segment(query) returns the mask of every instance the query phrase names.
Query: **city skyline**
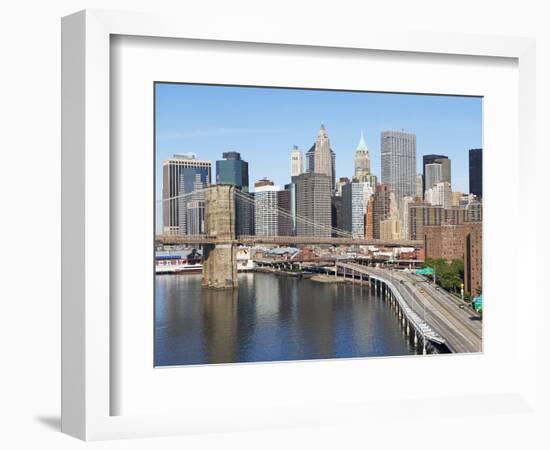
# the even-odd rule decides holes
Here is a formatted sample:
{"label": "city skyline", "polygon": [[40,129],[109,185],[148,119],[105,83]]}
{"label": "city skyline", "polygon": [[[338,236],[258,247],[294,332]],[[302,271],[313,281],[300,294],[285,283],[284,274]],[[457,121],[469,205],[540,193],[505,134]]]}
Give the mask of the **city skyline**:
{"label": "city skyline", "polygon": [[315,140],[321,123],[325,124],[336,158],[336,178],[353,176],[355,151],[362,131],[369,150],[372,173],[380,177],[380,136],[382,131],[402,129],[417,136],[416,173],[422,173],[422,155],[438,152],[447,156],[453,161],[452,170],[453,190],[468,192],[468,149],[481,147],[481,98],[406,94],[215,86],[160,83],[156,85],[156,120],[157,200],[162,190],[162,177],[159,171],[159,163],[175,154],[196,153],[198,159],[211,161],[213,165],[222,158],[222,152],[236,151],[249,163],[251,183],[266,176],[279,185],[285,185],[290,177],[290,156],[294,145],[298,145],[304,156]]}
{"label": "city skyline", "polygon": [[[156,365],[211,363],[398,354],[459,353],[482,351],[482,229],[483,211],[482,186],[481,99],[468,98],[302,90],[217,87],[175,85],[160,93],[157,114],[157,168],[162,163],[162,180],[157,170],[157,192],[162,185],[162,202],[156,202],[157,212],[164,210],[164,226],[155,235],[155,269],[159,307],[171,311],[156,323]],[[361,313],[354,305],[351,320],[345,320],[339,330],[328,325],[342,317],[341,308],[353,301],[346,286],[349,282],[365,286],[356,303],[385,306],[382,314]],[[387,346],[395,338],[356,331],[353,324],[372,320],[384,330],[396,323],[402,346],[392,350]],[[184,311],[184,324],[175,334],[171,325],[175,304]],[[307,317],[313,319],[313,327],[300,321],[308,298],[316,298]],[[374,352],[361,343],[383,342]],[[300,288],[306,289],[289,304],[284,303]],[[306,343],[321,335],[321,342],[309,348]],[[171,287],[162,280],[167,276],[177,277]],[[251,327],[259,331],[248,338],[245,331]],[[250,345],[262,350],[249,355]],[[292,329],[283,330],[291,316]],[[279,331],[272,334],[274,319]],[[381,302],[364,301],[377,296]]]}

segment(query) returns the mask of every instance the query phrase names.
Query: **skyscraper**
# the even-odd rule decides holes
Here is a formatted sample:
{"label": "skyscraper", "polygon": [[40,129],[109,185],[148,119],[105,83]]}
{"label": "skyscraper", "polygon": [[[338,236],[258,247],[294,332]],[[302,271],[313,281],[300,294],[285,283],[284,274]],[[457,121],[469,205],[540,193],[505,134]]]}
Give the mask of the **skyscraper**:
{"label": "skyscraper", "polygon": [[446,182],[452,184],[451,175],[451,160],[447,157],[436,160],[435,162],[441,164],[441,181]]}
{"label": "skyscraper", "polygon": [[365,212],[365,239],[373,239],[373,231],[374,213],[373,208],[374,210],[374,195],[368,201],[366,205]]}
{"label": "skyscraper", "polygon": [[355,157],[354,161],[355,165],[355,170],[354,175],[359,179],[366,175],[370,174],[370,158],[368,149],[366,143],[364,139],[363,131],[361,131],[360,141],[359,142],[355,152]]}
{"label": "skyscraper", "polygon": [[255,234],[262,236],[278,236],[278,221],[279,217],[278,208],[278,194],[280,190],[279,186],[269,185],[265,185],[255,188],[254,196],[255,200]]}
{"label": "skyscraper", "polygon": [[416,165],[416,135],[399,131],[382,131],[381,136],[381,182],[389,187],[395,194],[396,201],[398,201],[404,196],[414,196],[416,191],[415,185]]}
{"label": "skyscraper", "polygon": [[230,184],[235,186],[245,192],[249,191],[249,185],[248,162],[241,159],[240,153],[232,151],[223,153],[222,156],[223,160],[216,161],[216,184]]}
{"label": "skyscraper", "polygon": [[254,193],[241,192],[235,191],[235,226],[237,235],[253,235],[255,231],[254,221],[255,210],[254,197]]}
{"label": "skyscraper", "polygon": [[482,253],[483,249],[482,240],[482,222],[477,222],[475,223],[469,223],[466,227],[464,245],[464,277],[465,291],[470,293],[473,296],[482,294]]}
{"label": "skyscraper", "polygon": [[325,128],[323,124],[322,124],[318,133],[315,145],[314,168],[315,173],[323,174],[328,176],[332,176],[332,160],[330,150],[330,142]]}
{"label": "skyscraper", "polygon": [[[200,174],[195,174],[195,181],[193,185],[193,189],[190,195],[178,196],[179,231],[178,229],[179,234],[197,235],[204,232],[204,216],[205,212],[204,191],[203,192],[204,184],[201,180]],[[180,183],[180,188],[185,184],[182,180]],[[181,178],[185,177],[182,173]]]}
{"label": "skyscraper", "polygon": [[438,163],[431,163],[424,166],[425,174],[425,191],[427,191],[433,187],[437,183],[442,181],[442,165]]}
{"label": "skyscraper", "polygon": [[451,183],[451,161],[448,157],[444,155],[435,154],[423,155],[423,165],[424,191],[432,187],[426,183],[426,176],[427,178],[426,167],[427,165],[436,163],[441,165],[441,177],[439,181],[446,181]]}
{"label": "skyscraper", "polygon": [[318,236],[331,237],[331,177],[325,174],[311,173],[306,173],[295,178],[296,184],[297,233],[298,236]]}
{"label": "skyscraper", "polygon": [[372,226],[374,239],[381,239],[381,222],[388,219],[397,219],[397,210],[395,196],[388,185],[381,184],[376,187],[376,191],[373,196],[373,224]]}
{"label": "skyscraper", "polygon": [[292,235],[292,211],[291,213],[292,205],[292,193],[291,189],[286,189],[286,188],[277,192],[277,204],[279,212],[278,217],[278,227],[277,236],[288,236]]}
{"label": "skyscraper", "polygon": [[402,226],[402,239],[409,239],[410,234],[409,227],[409,214],[410,210],[409,206],[414,203],[414,199],[411,197],[403,197],[402,201],[402,205],[400,213],[400,219]]}
{"label": "skyscraper", "polygon": [[163,233],[168,234],[180,232],[179,222],[180,218],[179,209],[179,202],[178,198],[193,191],[194,185],[196,179],[195,175],[199,175],[201,183],[205,186],[211,185],[211,162],[196,159],[196,155],[192,153],[187,154],[175,155],[171,158],[163,161],[162,213],[163,221]]}
{"label": "skyscraper", "polygon": [[[344,229],[343,223],[342,210],[342,195],[333,195],[331,198],[331,224],[333,228]],[[336,237],[336,234],[333,233],[333,236]]]}
{"label": "skyscraper", "polygon": [[303,173],[303,157],[302,153],[297,146],[294,146],[292,151],[291,154],[291,177],[297,176]]}
{"label": "skyscraper", "polygon": [[259,180],[254,183],[255,190],[260,187],[267,186],[274,186],[274,182],[266,177],[263,178]]}
{"label": "skyscraper", "polygon": [[478,149],[469,149],[469,189],[470,193],[474,194],[482,199],[483,194],[482,189],[482,148]]}
{"label": "skyscraper", "polygon": [[419,201],[408,204],[409,211],[408,214],[408,223],[407,227],[408,233],[408,238],[412,240],[416,240],[423,239],[424,211],[427,207],[427,205]]}
{"label": "skyscraper", "polygon": [[253,195],[248,193],[249,189],[249,183],[248,162],[241,159],[240,152],[231,151],[222,153],[223,160],[216,161],[216,184],[230,184],[235,186],[241,192],[236,191],[235,200],[235,208],[236,232],[240,235],[249,235],[254,233],[254,210]]}
{"label": "skyscraper", "polygon": [[424,194],[423,189],[423,175],[421,174],[417,174],[415,180],[415,197],[418,197],[422,199]]}
{"label": "skyscraper", "polygon": [[343,229],[351,233],[353,238],[360,239],[364,239],[365,227],[365,213],[366,207],[365,200],[369,201],[367,196],[367,199],[364,192],[365,188],[364,183],[354,182],[342,186],[342,207]]}
{"label": "skyscraper", "polygon": [[441,206],[444,208],[448,208],[452,207],[452,194],[451,187],[450,183],[441,181],[434,184],[431,188],[426,191],[426,202],[431,204],[435,206]]}
{"label": "skyscraper", "polygon": [[290,209],[289,207],[291,217],[290,224],[290,235],[296,235],[296,229],[297,225],[296,220],[297,209],[296,202],[296,184],[293,182],[285,185],[284,190],[289,192],[289,201]]}
{"label": "skyscraper", "polygon": [[334,152],[330,147],[330,142],[325,128],[322,123],[316,140],[316,141],[306,154],[306,173],[318,173],[328,175],[331,179],[331,190],[334,190],[336,186],[336,181],[335,162],[336,156]]}
{"label": "skyscraper", "polygon": [[350,183],[351,181],[349,178],[345,177],[340,177],[338,181],[336,183],[335,195],[337,196],[341,196],[342,194],[342,187],[346,184]]}
{"label": "skyscraper", "polygon": [[372,174],[366,174],[368,175],[364,175],[359,178],[355,179],[355,176],[353,181],[355,181],[363,183],[365,187],[364,191],[366,196],[369,197],[376,191],[376,187],[378,183],[377,180],[377,176]]}

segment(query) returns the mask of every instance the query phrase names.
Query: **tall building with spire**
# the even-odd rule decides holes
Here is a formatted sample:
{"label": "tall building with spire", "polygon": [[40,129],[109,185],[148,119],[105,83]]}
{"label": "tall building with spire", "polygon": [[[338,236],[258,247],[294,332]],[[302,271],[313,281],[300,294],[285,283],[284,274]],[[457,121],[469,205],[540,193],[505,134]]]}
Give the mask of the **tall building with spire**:
{"label": "tall building with spire", "polygon": [[331,190],[335,189],[336,182],[335,163],[336,156],[334,152],[330,147],[330,141],[324,125],[322,123],[315,142],[306,154],[306,173],[314,173],[328,175],[331,180]]}
{"label": "tall building with spire", "polygon": [[294,146],[292,151],[291,154],[291,177],[297,176],[303,173],[303,157],[302,153],[297,146]]}
{"label": "tall building with spire", "polygon": [[370,158],[368,149],[366,143],[364,139],[363,130],[361,133],[360,140],[355,152],[355,157],[354,161],[355,165],[355,171],[354,173],[356,178],[361,179],[366,175],[370,174]]}
{"label": "tall building with spire", "polygon": [[315,144],[314,168],[314,172],[317,173],[323,174],[328,176],[332,176],[332,160],[330,150],[330,142],[324,124],[321,124],[320,130],[319,130]]}

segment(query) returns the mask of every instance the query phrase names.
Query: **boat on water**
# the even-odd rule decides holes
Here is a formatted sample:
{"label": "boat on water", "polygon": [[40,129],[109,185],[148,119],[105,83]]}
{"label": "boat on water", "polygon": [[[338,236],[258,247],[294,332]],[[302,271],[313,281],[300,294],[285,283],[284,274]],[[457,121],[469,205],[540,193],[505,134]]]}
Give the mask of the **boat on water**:
{"label": "boat on water", "polygon": [[170,274],[193,273],[199,273],[203,271],[203,266],[201,263],[201,255],[195,250],[190,251],[166,252],[157,252],[155,259],[155,274]]}
{"label": "boat on water", "polygon": [[158,262],[155,266],[155,274],[170,274],[193,273],[202,273],[203,265],[198,263],[196,264],[183,263],[169,264],[158,264]]}

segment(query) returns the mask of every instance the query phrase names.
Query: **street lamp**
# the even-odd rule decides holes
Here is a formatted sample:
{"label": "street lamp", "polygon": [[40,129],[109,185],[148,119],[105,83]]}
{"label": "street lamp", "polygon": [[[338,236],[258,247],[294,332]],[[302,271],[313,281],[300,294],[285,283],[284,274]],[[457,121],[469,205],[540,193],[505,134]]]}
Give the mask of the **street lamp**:
{"label": "street lamp", "polygon": [[433,276],[434,284],[438,284],[436,282],[436,270],[435,266],[431,269],[433,269]]}

